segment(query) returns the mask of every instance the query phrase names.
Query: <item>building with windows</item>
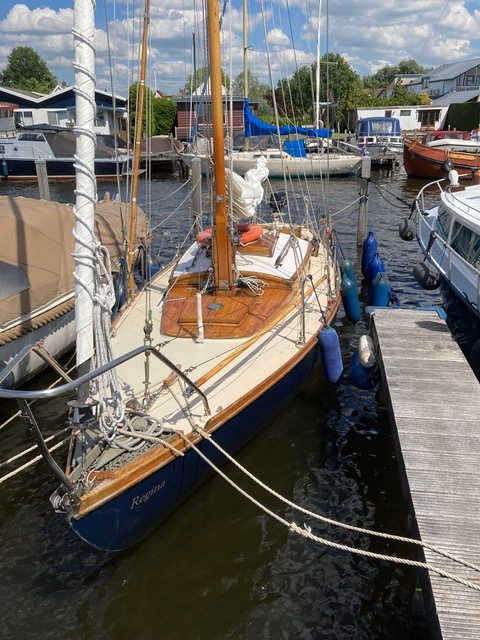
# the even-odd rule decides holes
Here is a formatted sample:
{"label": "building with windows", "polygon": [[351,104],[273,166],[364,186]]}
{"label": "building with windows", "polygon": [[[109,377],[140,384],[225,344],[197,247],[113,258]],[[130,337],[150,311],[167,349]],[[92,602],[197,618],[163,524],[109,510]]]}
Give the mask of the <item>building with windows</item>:
{"label": "building with windows", "polygon": [[[177,109],[177,120],[175,128],[175,138],[183,142],[191,142],[194,135],[198,134],[206,138],[210,138],[212,133],[211,120],[211,106],[210,85],[208,81],[198,87],[191,96],[174,99]],[[244,132],[243,108],[244,102],[243,96],[231,96],[225,87],[222,86],[224,137],[230,136],[233,140],[236,135]],[[250,101],[250,107],[257,116],[258,108],[258,101]]]}
{"label": "building with windows", "polygon": [[[13,113],[14,125],[13,135],[15,130],[29,125],[42,124],[48,124],[72,128],[75,123],[75,95],[72,87],[62,87],[58,86],[48,95],[0,86],[0,103],[14,105]],[[114,135],[119,135],[123,140],[127,140],[128,125],[127,99],[97,90],[95,94],[97,108],[95,128],[99,141],[105,142]],[[0,136],[2,131],[0,127]]]}
{"label": "building with windows", "polygon": [[419,94],[423,92],[427,94],[432,100],[432,104],[439,103],[444,104],[463,103],[469,101],[478,101],[480,94],[480,58],[476,58],[470,60],[450,63],[446,64],[423,75],[418,76],[414,81],[409,84],[409,89]]}
{"label": "building with windows", "polygon": [[390,117],[397,118],[400,122],[402,132],[412,132],[420,130],[433,129],[438,129],[442,128],[448,113],[449,105],[434,105],[389,106],[357,108],[348,109],[348,127],[349,131],[355,131],[358,119],[369,117]]}

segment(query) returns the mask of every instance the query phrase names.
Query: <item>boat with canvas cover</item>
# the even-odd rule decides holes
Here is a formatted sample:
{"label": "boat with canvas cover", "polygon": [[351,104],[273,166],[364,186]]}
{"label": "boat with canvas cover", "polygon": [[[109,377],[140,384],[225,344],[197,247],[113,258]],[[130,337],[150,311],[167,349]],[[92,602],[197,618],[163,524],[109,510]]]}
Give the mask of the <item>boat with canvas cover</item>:
{"label": "boat with canvas cover", "polygon": [[[43,348],[56,359],[75,347],[75,301],[74,278],[74,237],[72,233],[75,217],[72,205],[22,197],[0,196],[0,303],[0,360],[3,365],[9,364],[22,350],[32,344],[41,343]],[[124,220],[120,203],[107,199],[95,205],[95,231],[101,243],[109,251],[111,276],[117,285],[117,308],[120,303],[121,292]],[[39,374],[47,364],[33,351],[29,351],[19,363],[10,379],[10,386],[19,387]],[[141,254],[148,243],[149,232],[145,215],[141,211],[136,229],[136,252]],[[124,215],[128,215],[128,209],[124,204]]]}
{"label": "boat with canvas cover", "polygon": [[[14,180],[31,180],[37,178],[37,169],[36,164],[40,161],[45,162],[46,172],[49,179],[62,180],[75,178],[75,134],[73,130],[53,125],[43,124],[24,127],[14,138],[5,138],[0,140],[0,155],[1,175],[3,179]],[[102,143],[96,143],[94,170],[97,178],[114,178],[118,175],[124,175],[131,170],[131,155],[124,150],[115,150],[115,148]]]}

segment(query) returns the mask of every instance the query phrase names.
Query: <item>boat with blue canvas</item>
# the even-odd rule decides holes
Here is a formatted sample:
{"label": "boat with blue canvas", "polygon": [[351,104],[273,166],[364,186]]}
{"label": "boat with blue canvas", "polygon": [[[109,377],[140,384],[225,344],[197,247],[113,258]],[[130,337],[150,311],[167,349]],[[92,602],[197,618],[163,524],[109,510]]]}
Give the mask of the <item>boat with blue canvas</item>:
{"label": "boat with blue canvas", "polygon": [[401,127],[399,119],[391,117],[375,116],[362,118],[358,120],[355,132],[349,143],[356,145],[362,154],[366,154],[370,156],[373,165],[385,165],[390,164],[399,165],[402,160],[403,148],[403,140]]}

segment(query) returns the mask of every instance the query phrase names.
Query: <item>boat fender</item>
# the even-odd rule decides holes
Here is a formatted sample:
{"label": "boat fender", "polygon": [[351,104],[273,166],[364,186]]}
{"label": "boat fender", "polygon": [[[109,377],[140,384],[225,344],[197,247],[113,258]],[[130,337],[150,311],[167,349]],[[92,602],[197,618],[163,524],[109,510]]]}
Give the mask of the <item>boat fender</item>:
{"label": "boat fender", "polygon": [[411,219],[403,219],[399,224],[399,235],[401,239],[405,241],[412,241],[415,235],[414,230],[414,225]]}
{"label": "boat fender", "polygon": [[372,259],[373,255],[377,250],[378,244],[373,232],[369,231],[366,237],[363,242],[362,249],[362,254],[361,271],[364,277],[367,277],[368,268]]}
{"label": "boat fender", "polygon": [[[0,387],[6,389],[13,389],[15,384],[15,378],[14,373],[12,370],[4,380],[0,382]],[[2,360],[0,360],[0,377],[1,375],[3,370],[6,368],[7,364]]]}
{"label": "boat fender", "polygon": [[343,376],[343,366],[340,347],[339,337],[334,328],[326,327],[319,332],[319,341],[322,364],[325,378],[330,384],[335,385],[339,384]]}
{"label": "boat fender", "polygon": [[375,347],[373,339],[368,335],[360,335],[358,350],[359,354],[359,358],[362,365],[367,368],[373,368],[377,363],[377,359]]}
{"label": "boat fender", "polygon": [[385,273],[385,265],[378,252],[375,252],[372,257],[371,261],[368,267],[367,278],[368,282],[372,282],[378,273]]}
{"label": "boat fender", "polygon": [[347,259],[343,259],[340,264],[341,273],[344,274],[351,280],[356,284],[357,284],[356,276],[355,271],[354,265],[348,260]]}
{"label": "boat fender", "polygon": [[375,372],[377,368],[373,367],[368,368],[363,365],[360,360],[359,351],[355,351],[352,356],[349,371],[350,379],[353,385],[362,390],[369,390],[374,388],[378,383],[378,378]]}
{"label": "boat fender", "polygon": [[357,283],[349,278],[345,272],[342,277],[341,286],[341,295],[345,314],[348,320],[354,324],[358,322],[361,316],[361,311],[358,293],[358,287]]}
{"label": "boat fender", "polygon": [[384,272],[378,272],[371,281],[368,288],[369,304],[376,307],[387,307],[390,301],[390,297],[391,289],[390,284],[386,275]]}
{"label": "boat fender", "polygon": [[448,158],[442,163],[441,168],[444,174],[448,175],[454,168],[454,166],[450,158]]}
{"label": "boat fender", "polygon": [[5,159],[3,159],[2,162],[2,176],[5,178],[7,178],[9,174],[8,165]]}
{"label": "boat fender", "polygon": [[279,191],[277,192],[272,192],[270,198],[270,206],[273,212],[274,211],[280,212],[287,203],[286,193],[283,191]]}
{"label": "boat fender", "polygon": [[433,290],[438,288],[441,283],[441,277],[438,271],[431,265],[424,261],[416,264],[413,270],[414,278],[421,287],[427,290]]}

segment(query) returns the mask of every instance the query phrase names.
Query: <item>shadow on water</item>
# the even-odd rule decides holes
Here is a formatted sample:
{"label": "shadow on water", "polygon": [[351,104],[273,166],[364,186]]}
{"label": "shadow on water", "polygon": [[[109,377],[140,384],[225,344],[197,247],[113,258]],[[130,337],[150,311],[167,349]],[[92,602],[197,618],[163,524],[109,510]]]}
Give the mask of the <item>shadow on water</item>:
{"label": "shadow on water", "polygon": [[[299,537],[240,495],[219,476],[211,479],[139,547],[116,555],[89,549],[72,533],[61,517],[53,512],[47,500],[56,485],[42,462],[0,486],[1,541],[0,562],[2,570],[0,597],[10,615],[1,622],[3,639],[78,640],[104,638],[150,640],[280,640],[418,640],[408,623],[408,603],[413,584],[413,573],[405,567],[374,560]],[[346,373],[338,388],[327,387],[319,365],[298,396],[238,456],[238,461],[274,490],[301,507],[355,526],[404,535],[404,509],[389,427],[384,415],[377,411],[376,391],[360,391],[350,384],[347,367],[360,335],[368,330],[367,318],[352,326],[340,311],[336,321]],[[393,206],[372,190],[368,225],[375,231],[391,283],[403,304],[437,304],[436,293],[420,291],[410,272],[420,254],[416,243],[402,243],[397,234],[398,224],[408,208]],[[226,466],[227,475],[283,519],[310,526],[316,535],[337,543],[387,554],[408,555],[411,551],[391,541],[384,541],[322,523],[277,500],[244,476],[235,466]],[[356,243],[356,209],[334,219],[346,255],[359,264]],[[359,183],[355,178],[331,181],[333,213],[358,197]],[[376,178],[398,197],[413,198],[404,175]],[[53,430],[64,421],[61,404],[50,403],[41,412],[45,430]],[[154,195],[161,203],[182,185],[174,175],[154,183]],[[6,455],[29,436],[20,422],[16,422],[12,439],[3,444]],[[178,192],[175,202],[181,203],[186,193]]]}

